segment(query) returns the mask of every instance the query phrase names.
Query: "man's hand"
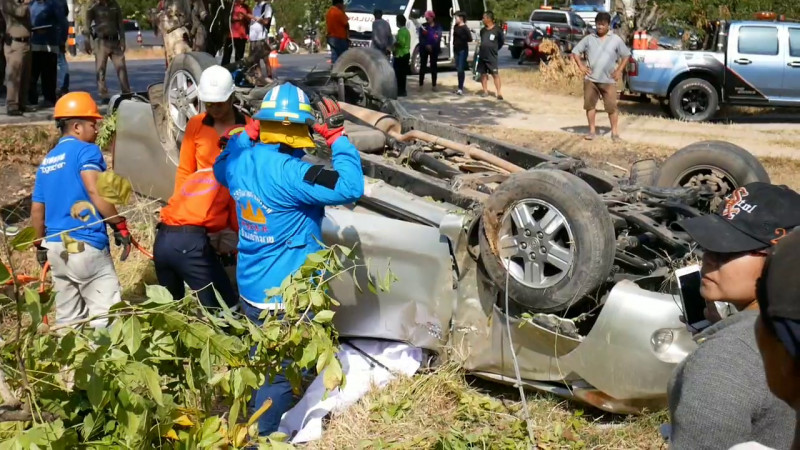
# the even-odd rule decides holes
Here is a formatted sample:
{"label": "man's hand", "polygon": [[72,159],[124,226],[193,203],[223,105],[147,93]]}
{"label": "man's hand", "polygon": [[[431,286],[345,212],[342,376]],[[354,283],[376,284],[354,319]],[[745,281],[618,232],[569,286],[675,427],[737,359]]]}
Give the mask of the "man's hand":
{"label": "man's hand", "polygon": [[613,72],[612,76],[615,81],[619,81],[621,79],[622,75],[622,71],[617,70]]}
{"label": "man's hand", "polygon": [[123,252],[120,259],[122,261],[126,260],[130,253],[132,243],[132,239],[129,231],[127,227],[127,223],[125,218],[122,218],[122,221],[117,223],[109,224],[114,231],[115,245],[123,247]]}
{"label": "man's hand", "polygon": [[588,66],[584,65],[581,67],[581,71],[584,75],[588,76],[592,74],[592,70]]}
{"label": "man's hand", "polygon": [[36,245],[36,258],[38,263],[42,268],[48,262],[47,255],[47,249],[43,247],[39,244],[40,245]]}
{"label": "man's hand", "polygon": [[330,146],[340,137],[344,134],[344,116],[337,102],[332,98],[324,95],[321,100],[317,102],[316,106],[321,116],[321,124],[309,121],[308,125],[313,127],[316,132],[326,139],[326,143]]}

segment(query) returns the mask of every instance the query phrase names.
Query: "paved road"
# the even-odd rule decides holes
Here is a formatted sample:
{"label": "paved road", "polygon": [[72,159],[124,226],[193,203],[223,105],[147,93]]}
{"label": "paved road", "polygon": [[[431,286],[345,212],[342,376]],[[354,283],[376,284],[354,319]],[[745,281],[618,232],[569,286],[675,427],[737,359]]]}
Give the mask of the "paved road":
{"label": "paved road", "polygon": [[[128,73],[132,89],[138,92],[146,91],[151,84],[164,82],[165,68],[165,61],[161,59],[127,60]],[[324,53],[319,54],[279,55],[279,62],[281,67],[278,71],[278,77],[299,78],[314,68],[325,69],[329,67],[329,55]],[[70,90],[75,91],[88,91],[98,99],[96,85],[95,65],[93,61],[83,61],[70,63]],[[53,108],[43,109],[34,113],[28,113],[21,117],[10,117],[6,115],[5,100],[0,108],[0,125],[52,120]],[[119,92],[119,84],[113,65],[109,60],[106,78],[110,93]],[[501,53],[501,66],[510,66],[515,64],[505,48]],[[442,68],[442,77],[455,76],[453,69]],[[409,79],[409,85],[415,81],[413,77]]]}

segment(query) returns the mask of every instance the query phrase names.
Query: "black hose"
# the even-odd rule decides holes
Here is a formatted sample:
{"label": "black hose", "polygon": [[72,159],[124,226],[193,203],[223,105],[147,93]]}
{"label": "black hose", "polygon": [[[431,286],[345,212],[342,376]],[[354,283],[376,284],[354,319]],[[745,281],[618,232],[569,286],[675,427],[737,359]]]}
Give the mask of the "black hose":
{"label": "black hose", "polygon": [[432,170],[442,177],[450,179],[460,174],[459,170],[453,168],[449,165],[427,154],[421,150],[411,151],[409,159],[413,162]]}

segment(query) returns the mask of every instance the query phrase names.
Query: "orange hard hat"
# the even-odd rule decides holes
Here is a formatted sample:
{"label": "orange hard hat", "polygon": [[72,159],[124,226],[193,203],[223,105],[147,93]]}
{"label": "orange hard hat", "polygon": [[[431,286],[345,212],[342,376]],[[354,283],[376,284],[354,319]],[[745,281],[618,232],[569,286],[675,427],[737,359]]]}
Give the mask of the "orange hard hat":
{"label": "orange hard hat", "polygon": [[59,99],[55,106],[54,119],[79,118],[86,118],[101,119],[104,117],[100,114],[96,104],[89,93],[85,92],[72,92],[66,94]]}

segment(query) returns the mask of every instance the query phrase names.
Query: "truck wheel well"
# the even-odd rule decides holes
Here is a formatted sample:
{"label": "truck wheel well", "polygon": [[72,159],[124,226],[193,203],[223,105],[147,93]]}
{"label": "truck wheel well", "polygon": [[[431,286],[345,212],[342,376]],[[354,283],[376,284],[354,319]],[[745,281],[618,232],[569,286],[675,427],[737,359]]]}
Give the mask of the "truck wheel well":
{"label": "truck wheel well", "polygon": [[692,78],[697,78],[707,80],[716,90],[721,99],[721,88],[718,84],[714,76],[710,73],[704,71],[698,70],[693,70],[681,74],[673,79],[669,86],[667,93],[667,99],[671,94],[672,90],[681,82],[687,79]]}

